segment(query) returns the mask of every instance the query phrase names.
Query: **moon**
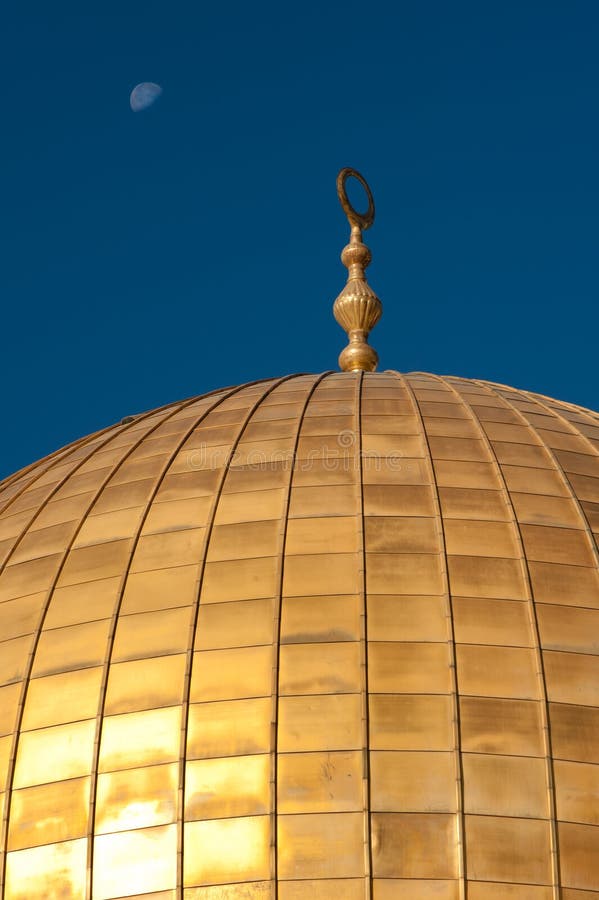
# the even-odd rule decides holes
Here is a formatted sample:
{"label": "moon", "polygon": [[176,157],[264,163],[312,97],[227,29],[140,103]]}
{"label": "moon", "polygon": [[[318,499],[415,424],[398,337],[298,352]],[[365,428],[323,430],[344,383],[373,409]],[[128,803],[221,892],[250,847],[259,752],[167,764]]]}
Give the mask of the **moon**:
{"label": "moon", "polygon": [[135,112],[143,110],[151,106],[162,93],[162,87],[156,83],[148,82],[143,82],[136,85],[131,92],[130,97],[130,103],[131,109]]}

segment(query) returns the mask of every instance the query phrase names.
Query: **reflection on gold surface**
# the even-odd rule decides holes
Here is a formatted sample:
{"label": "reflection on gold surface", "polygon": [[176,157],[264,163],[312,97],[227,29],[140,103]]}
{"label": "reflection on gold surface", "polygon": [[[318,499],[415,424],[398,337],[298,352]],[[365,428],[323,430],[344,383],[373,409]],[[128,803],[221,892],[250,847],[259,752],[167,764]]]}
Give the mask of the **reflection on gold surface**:
{"label": "reflection on gold surface", "polygon": [[262,755],[231,757],[220,759],[191,760],[186,766],[185,798],[185,815],[188,820],[228,817],[254,816],[268,813],[271,807],[270,794],[271,759],[269,754]]}
{"label": "reflection on gold surface", "polygon": [[95,719],[22,733],[20,738],[17,753],[14,781],[15,788],[58,781],[90,774],[95,730]]}
{"label": "reflection on gold surface", "polygon": [[268,879],[270,872],[270,820],[268,816],[256,816],[192,822],[185,824],[184,886],[203,884],[218,884],[230,881],[254,881]]}
{"label": "reflection on gold surface", "polygon": [[22,728],[26,730],[41,728],[52,725],[91,718],[97,711],[103,670],[99,667],[57,674],[30,680],[22,721]]}
{"label": "reflection on gold surface", "polygon": [[90,778],[74,779],[13,791],[10,816],[9,850],[14,850],[86,836],[88,818],[90,791]]}
{"label": "reflection on gold surface", "polygon": [[104,772],[172,761],[178,759],[181,710],[180,706],[107,717],[104,721],[100,752],[99,771]]}
{"label": "reflection on gold surface", "polygon": [[45,845],[33,848],[9,852],[6,859],[6,879],[5,892],[7,900],[33,900],[33,898],[59,898],[66,900],[85,900],[86,881],[87,843],[85,839]]}
{"label": "reflection on gold surface", "polygon": [[[0,557],[9,563],[0,574],[0,792],[7,780],[7,900],[61,897],[94,900],[275,900],[454,900],[577,900],[598,890],[599,703],[598,684],[599,569],[592,528],[599,534],[599,416],[574,406],[483,383],[415,374],[341,374],[254,385],[174,406],[77,446],[0,486]],[[69,539],[76,534],[75,545],[60,570]],[[456,842],[465,815],[465,843]],[[99,774],[92,772],[98,738]],[[94,854],[83,838],[92,829]]]}
{"label": "reflection on gold surface", "polygon": [[179,769],[177,763],[108,773],[98,775],[96,803],[95,832],[98,834],[144,828],[157,825],[168,824],[175,821],[176,816]]}
{"label": "reflection on gold surface", "polygon": [[99,835],[95,840],[94,847],[95,863],[93,877],[93,900],[104,900],[121,896],[124,886],[131,892],[142,893],[165,890],[176,886],[176,865],[177,829],[174,824],[160,827],[103,835]]}
{"label": "reflection on gold surface", "polygon": [[189,721],[187,755],[189,759],[265,753],[270,750],[271,734],[271,701],[270,697],[212,703],[191,704],[189,710]]}

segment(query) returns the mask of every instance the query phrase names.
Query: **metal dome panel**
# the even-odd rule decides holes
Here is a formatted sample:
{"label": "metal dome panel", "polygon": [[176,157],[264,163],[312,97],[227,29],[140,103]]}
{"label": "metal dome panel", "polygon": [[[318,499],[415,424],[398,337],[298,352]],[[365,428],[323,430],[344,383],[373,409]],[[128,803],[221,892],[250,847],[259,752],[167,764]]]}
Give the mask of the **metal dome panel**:
{"label": "metal dome panel", "polygon": [[599,895],[599,415],[572,405],[490,383],[387,372],[295,376],[237,387],[166,407],[83,439],[0,484],[0,800],[4,898],[123,898],[206,900],[427,900],[579,900]]}

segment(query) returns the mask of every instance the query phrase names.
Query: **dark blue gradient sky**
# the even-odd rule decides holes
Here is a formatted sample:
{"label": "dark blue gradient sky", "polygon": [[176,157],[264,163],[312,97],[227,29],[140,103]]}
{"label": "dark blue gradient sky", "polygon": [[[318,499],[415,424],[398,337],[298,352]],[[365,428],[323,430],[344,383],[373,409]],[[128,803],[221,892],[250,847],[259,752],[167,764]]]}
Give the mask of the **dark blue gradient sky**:
{"label": "dark blue gradient sky", "polygon": [[[367,237],[374,257],[369,276],[386,309],[372,337],[383,367],[487,378],[598,409],[597,351],[599,316],[599,4],[593,1],[387,2],[218,3],[139,0],[50,4],[33,1],[4,8],[0,51],[2,110],[0,152],[3,430],[0,477],[120,417],[217,387],[282,373],[333,369],[345,338],[331,316],[331,305],[345,278],[338,256],[348,231],[335,194],[335,176],[341,166],[355,166],[369,178],[377,203],[377,221]],[[134,84],[157,81],[165,92],[150,109],[133,114],[127,101]]]}

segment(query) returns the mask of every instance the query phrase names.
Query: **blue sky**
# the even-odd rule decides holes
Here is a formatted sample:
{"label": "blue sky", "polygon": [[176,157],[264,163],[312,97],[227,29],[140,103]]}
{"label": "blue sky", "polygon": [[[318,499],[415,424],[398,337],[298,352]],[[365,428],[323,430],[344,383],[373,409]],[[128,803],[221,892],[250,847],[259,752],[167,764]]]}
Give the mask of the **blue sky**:
{"label": "blue sky", "polygon": [[[374,256],[369,279],[384,303],[384,317],[371,336],[383,367],[479,377],[537,391],[598,409],[597,347],[599,280],[599,5],[592,0],[564,2],[356,2],[246,3],[159,2],[45,3],[34,0],[5,8],[0,41],[2,108],[0,152],[2,345],[0,359],[4,406],[0,478],[78,437],[139,411],[222,386],[280,374],[334,368],[345,338],[330,308],[345,279],[339,256],[349,230],[335,197],[335,173],[348,164],[364,172],[375,194],[378,218],[366,237]],[[134,114],[128,105],[129,92],[141,80],[159,83],[164,92],[151,108]]]}

